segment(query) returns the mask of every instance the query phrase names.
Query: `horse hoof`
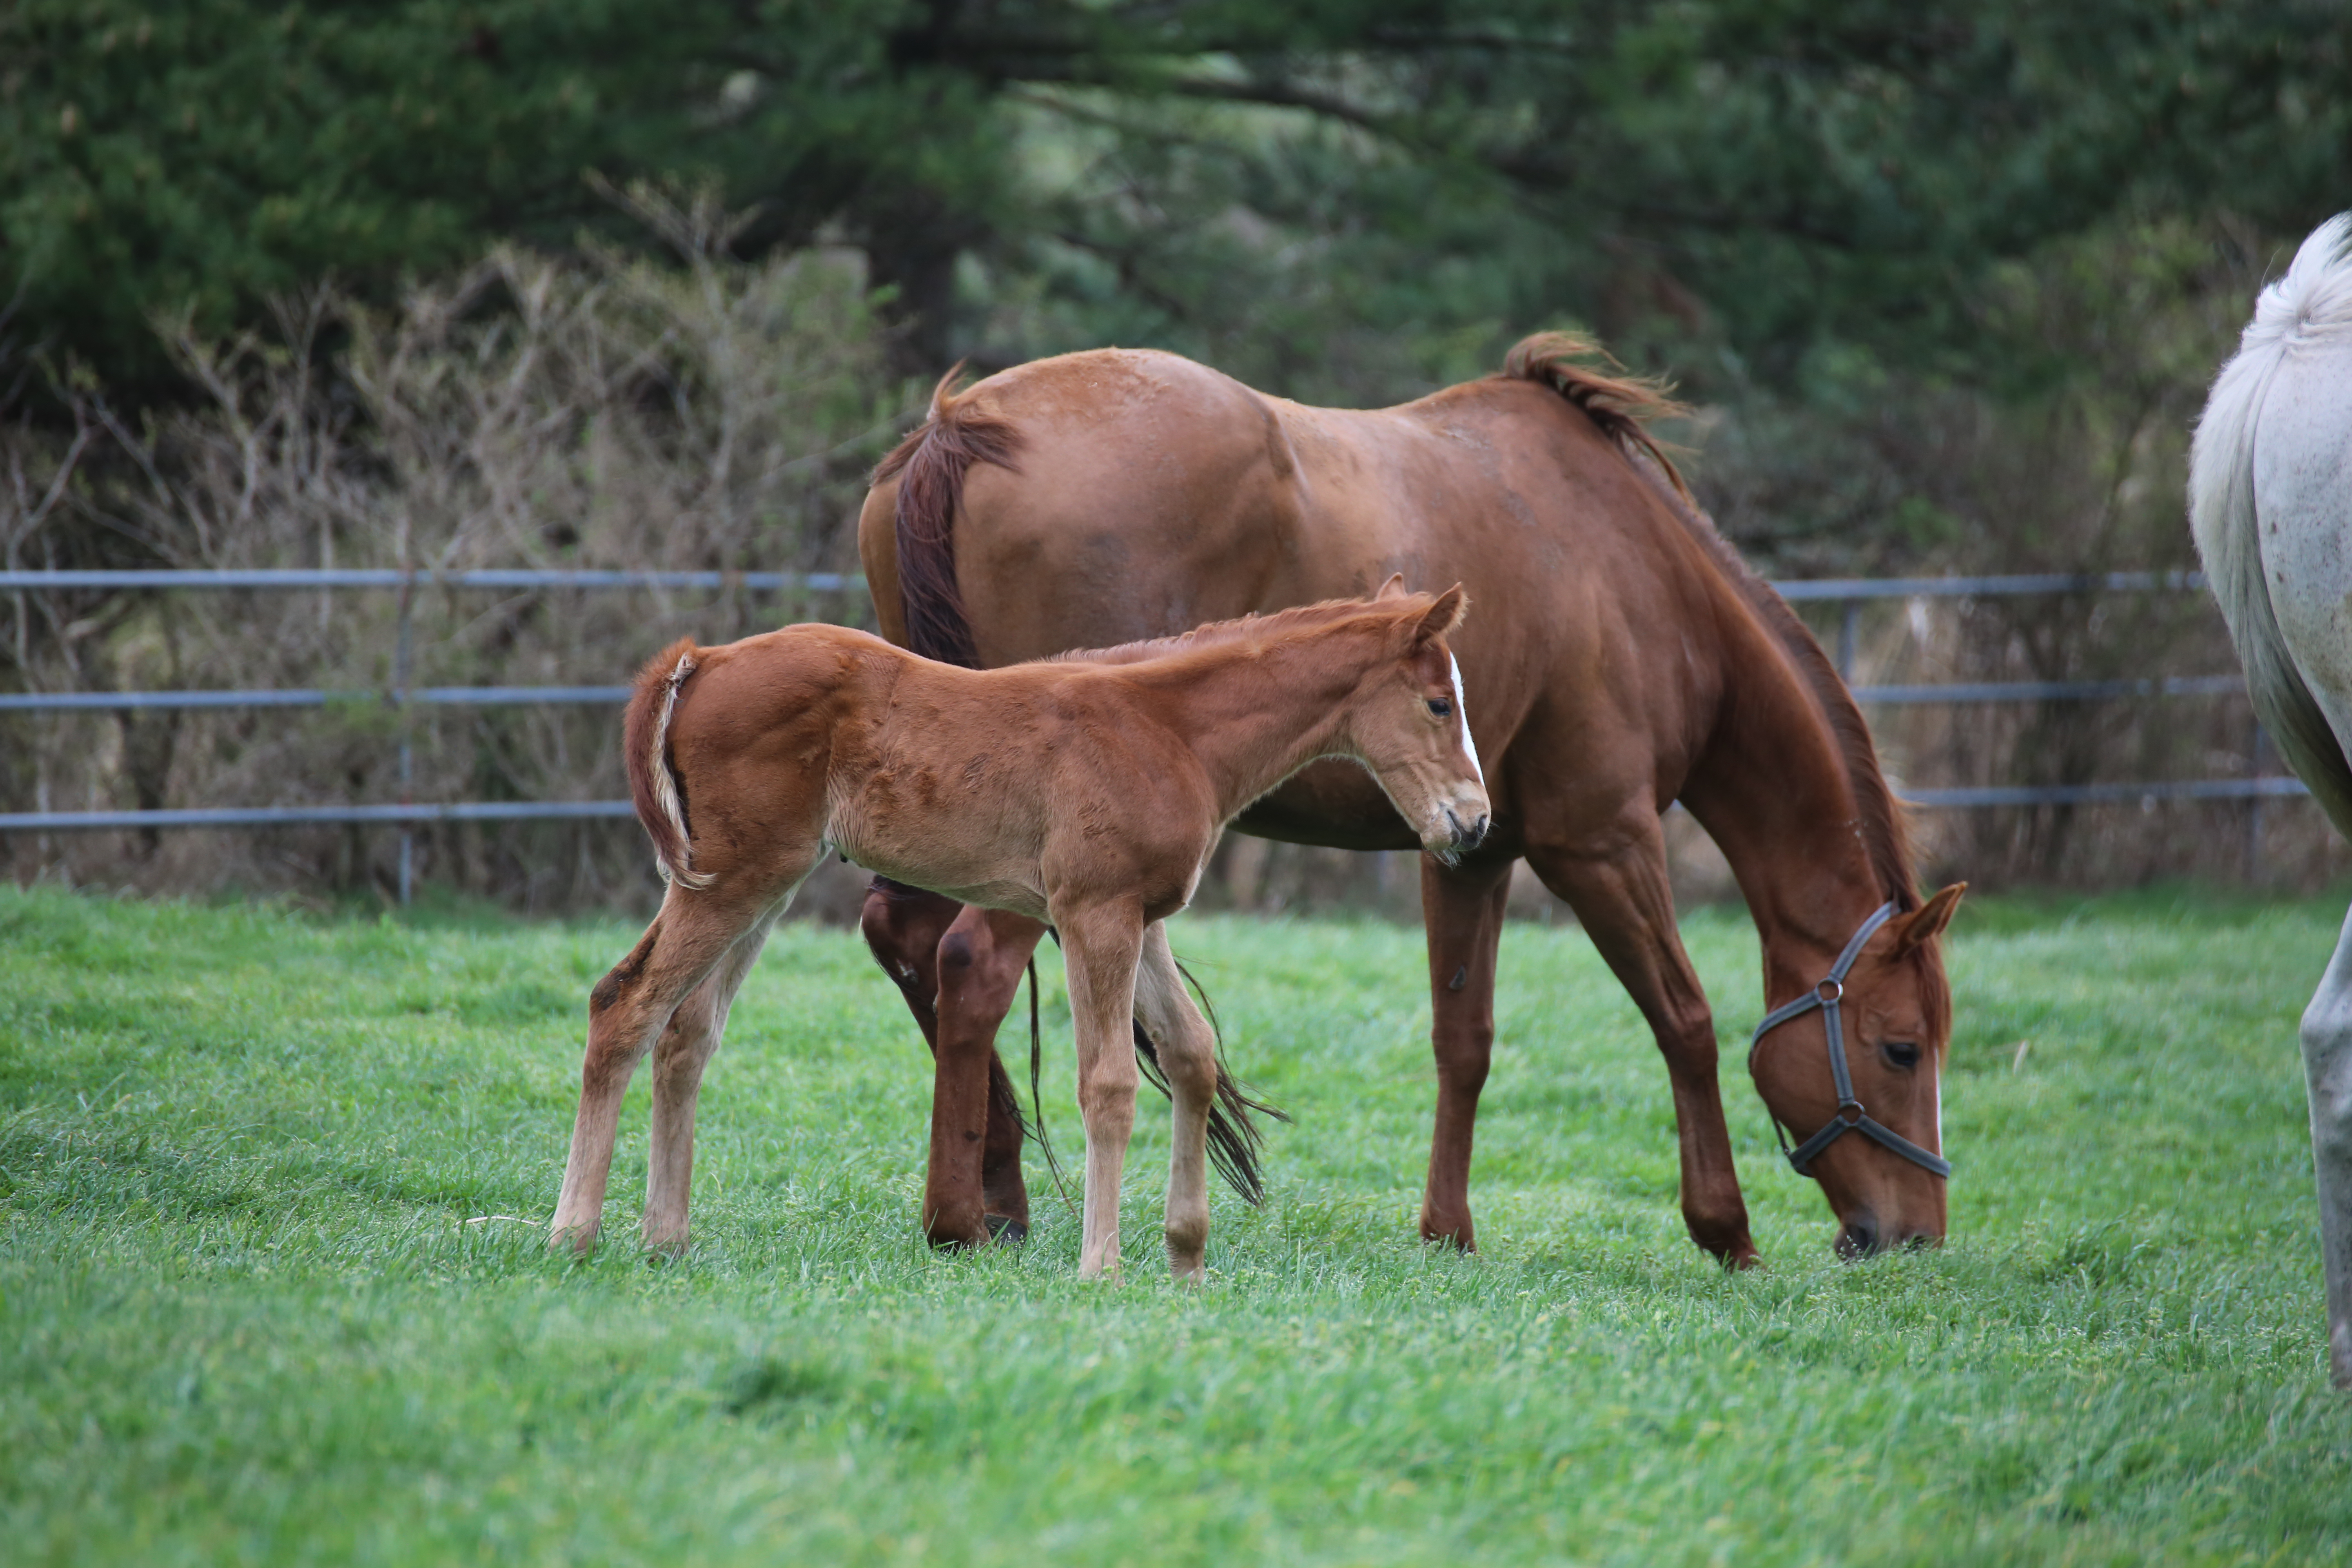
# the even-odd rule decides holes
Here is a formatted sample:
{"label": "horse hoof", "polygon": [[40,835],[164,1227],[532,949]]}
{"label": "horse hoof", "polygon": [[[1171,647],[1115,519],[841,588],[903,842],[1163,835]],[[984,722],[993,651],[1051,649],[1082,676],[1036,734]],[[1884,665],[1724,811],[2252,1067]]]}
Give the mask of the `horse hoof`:
{"label": "horse hoof", "polygon": [[983,1217],[992,1240],[997,1245],[1018,1246],[1024,1244],[1030,1231],[1026,1221],[1008,1215],[991,1214]]}

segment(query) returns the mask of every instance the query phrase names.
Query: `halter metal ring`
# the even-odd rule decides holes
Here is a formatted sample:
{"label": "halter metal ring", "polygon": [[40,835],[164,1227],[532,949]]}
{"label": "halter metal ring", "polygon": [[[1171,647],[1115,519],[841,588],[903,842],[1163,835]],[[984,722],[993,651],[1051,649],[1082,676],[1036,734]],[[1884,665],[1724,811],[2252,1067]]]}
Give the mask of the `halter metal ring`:
{"label": "halter metal ring", "polygon": [[1842,1000],[1844,991],[1843,981],[1835,977],[1826,977],[1814,987],[1813,996],[1823,1005],[1833,1005]]}

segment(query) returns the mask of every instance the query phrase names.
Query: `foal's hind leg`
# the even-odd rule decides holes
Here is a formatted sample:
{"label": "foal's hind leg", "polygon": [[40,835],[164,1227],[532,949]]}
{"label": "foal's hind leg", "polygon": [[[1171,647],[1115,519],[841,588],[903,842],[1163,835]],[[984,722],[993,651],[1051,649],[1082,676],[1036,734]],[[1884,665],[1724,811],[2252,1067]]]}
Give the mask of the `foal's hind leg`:
{"label": "foal's hind leg", "polygon": [[1170,1088],[1172,1109],[1171,1154],[1164,1231],[1171,1273],[1178,1279],[1200,1279],[1210,1220],[1207,1187],[1207,1126],[1218,1083],[1213,1033],[1186,990],[1171,952],[1163,922],[1154,921],[1146,930],[1136,979],[1135,1014],[1153,1044]]}
{"label": "foal's hind leg", "polygon": [[682,1249],[688,1241],[695,1120],[700,1079],[721,1037],[731,1004],[785,903],[780,901],[740,935],[703,981],[677,1005],[655,1048],[647,1196],[641,1226],[642,1244],[650,1248]]}
{"label": "foal's hind leg", "polygon": [[636,1066],[677,1009],[762,910],[766,900],[747,907],[720,898],[715,890],[690,892],[672,886],[654,921],[633,952],[593,989],[590,1000],[590,1027],[583,1068],[583,1088],[561,1196],[551,1229],[551,1243],[585,1248],[596,1237],[612,1161],[621,1100]]}

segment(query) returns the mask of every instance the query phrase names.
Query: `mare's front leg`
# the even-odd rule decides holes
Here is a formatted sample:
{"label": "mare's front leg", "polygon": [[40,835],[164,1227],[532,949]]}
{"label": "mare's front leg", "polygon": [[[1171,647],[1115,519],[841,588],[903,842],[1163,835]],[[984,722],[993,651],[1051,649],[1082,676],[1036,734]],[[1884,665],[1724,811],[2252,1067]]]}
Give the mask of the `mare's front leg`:
{"label": "mare's front leg", "polygon": [[592,990],[590,1024],[582,1072],[583,1088],[558,1206],[551,1228],[551,1245],[587,1249],[597,1235],[613,1154],[621,1101],[636,1066],[680,1005],[762,912],[766,900],[748,904],[722,896],[719,889],[690,892],[672,885],[652,923],[632,952]]}
{"label": "mare's front leg", "polygon": [[1218,1084],[1213,1031],[1194,1005],[1170,949],[1163,921],[1154,921],[1147,928],[1136,979],[1135,1015],[1153,1044],[1169,1084],[1172,1110],[1171,1154],[1164,1227],[1171,1272],[1178,1279],[1197,1279],[1204,1273],[1204,1251],[1210,1221],[1207,1183],[1207,1127]]}
{"label": "mare's front leg", "polygon": [[1719,1086],[1717,1050],[1710,1006],[1678,936],[1660,823],[1640,801],[1630,803],[1595,847],[1528,845],[1526,858],[1546,885],[1568,902],[1648,1022],[1668,1068],[1676,1113],[1680,1150],[1682,1212],[1694,1242],[1731,1268],[1747,1268],[1759,1260],[1736,1172]]}
{"label": "mare's front leg", "polygon": [[2349,917],[2320,987],[2302,1017],[2301,1030],[2318,1195],[2332,1379],[2338,1387],[2352,1389],[2352,916]]}
{"label": "mare's front leg", "polygon": [[641,1240],[647,1248],[682,1250],[688,1243],[695,1120],[700,1083],[707,1064],[719,1044],[733,1000],[785,905],[781,901],[740,935],[708,975],[677,1007],[655,1048],[647,1195],[641,1226]]}
{"label": "mare's front leg", "polygon": [[1423,1241],[1444,1241],[1468,1251],[1475,1245],[1467,1192],[1474,1130],[1480,1094],[1488,1071],[1495,1030],[1493,1003],[1499,942],[1514,860],[1475,861],[1451,868],[1426,854],[1422,858],[1422,886],[1433,1009],[1432,1038],[1439,1085],[1430,1163],[1420,1226]]}
{"label": "mare's front leg", "polygon": [[[1007,987],[998,1001],[993,984],[957,986],[954,996],[942,995],[940,965],[942,943],[970,911],[950,899],[877,876],[864,906],[860,926],[875,957],[899,989],[937,1062],[943,1032],[959,1045],[975,1037],[988,1043],[983,1138],[977,1188],[967,1183],[949,1204],[927,1183],[924,1221],[933,1241],[943,1245],[975,1244],[994,1231],[1018,1241],[1028,1230],[1029,1207],[1021,1162],[1024,1142],[1017,1093],[992,1042],[1014,994]],[[936,1178],[940,1154],[938,1089],[935,1085],[932,1173]]]}
{"label": "mare's front leg", "polygon": [[1139,908],[1121,901],[1053,912],[1064,943],[1077,1055],[1079,1102],[1086,1133],[1083,1234],[1079,1271],[1082,1279],[1118,1273],[1119,1267],[1119,1199],[1124,1161],[1132,1132],[1139,1073],[1132,1042],[1136,979],[1145,925]]}
{"label": "mare's front leg", "polygon": [[931,1134],[923,1211],[926,1234],[934,1245],[985,1245],[996,1231],[1016,1244],[1028,1233],[1028,1205],[1020,1168],[1023,1136],[1016,1106],[995,1045],[999,1026],[1014,1003],[1024,970],[1046,930],[1042,923],[1009,912],[965,908],[940,940],[937,950],[938,995]]}

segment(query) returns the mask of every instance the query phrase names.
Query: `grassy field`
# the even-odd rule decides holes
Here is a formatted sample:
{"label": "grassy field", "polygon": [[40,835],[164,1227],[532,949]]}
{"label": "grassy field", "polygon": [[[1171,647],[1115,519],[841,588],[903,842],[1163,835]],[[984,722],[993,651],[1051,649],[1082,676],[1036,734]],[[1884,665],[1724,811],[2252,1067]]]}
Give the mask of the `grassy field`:
{"label": "grassy field", "polygon": [[[1828,1210],[1779,1163],[1753,1094],[1733,1082],[1734,1130],[1769,1269],[1726,1278],[1683,1237],[1664,1076],[1634,1013],[1577,931],[1513,927],[1474,1184],[1483,1255],[1430,1253],[1412,1240],[1432,1097],[1417,932],[1377,925],[1182,921],[1176,937],[1221,1004],[1238,1069],[1300,1118],[1274,1139],[1266,1210],[1218,1197],[1206,1288],[1176,1289],[1151,1268],[1167,1134],[1155,1101],[1129,1171],[1128,1283],[1080,1285],[1074,1221],[1046,1194],[1025,1250],[935,1257],[915,1233],[928,1063],[894,996],[849,934],[787,928],[751,980],[704,1090],[692,1254],[647,1258],[630,1241],[643,1179],[644,1083],[632,1095],[604,1248],[576,1262],[542,1249],[573,1102],[585,991],[635,935],[622,927],[353,920],[0,890],[0,1558],[12,1563],[2340,1563],[2352,1553],[2352,1401],[2326,1388],[2314,1210],[2293,1024],[2330,947],[2342,905],[2225,903],[2197,893],[1975,906],[1952,945],[1960,1021],[1947,1095],[1954,1240],[1937,1254],[1834,1264]],[[1735,917],[1700,913],[1686,932],[1733,1043],[1756,1010],[1754,938]],[[1052,1123],[1075,1148],[1066,1010],[1054,973],[1046,999]]]}

